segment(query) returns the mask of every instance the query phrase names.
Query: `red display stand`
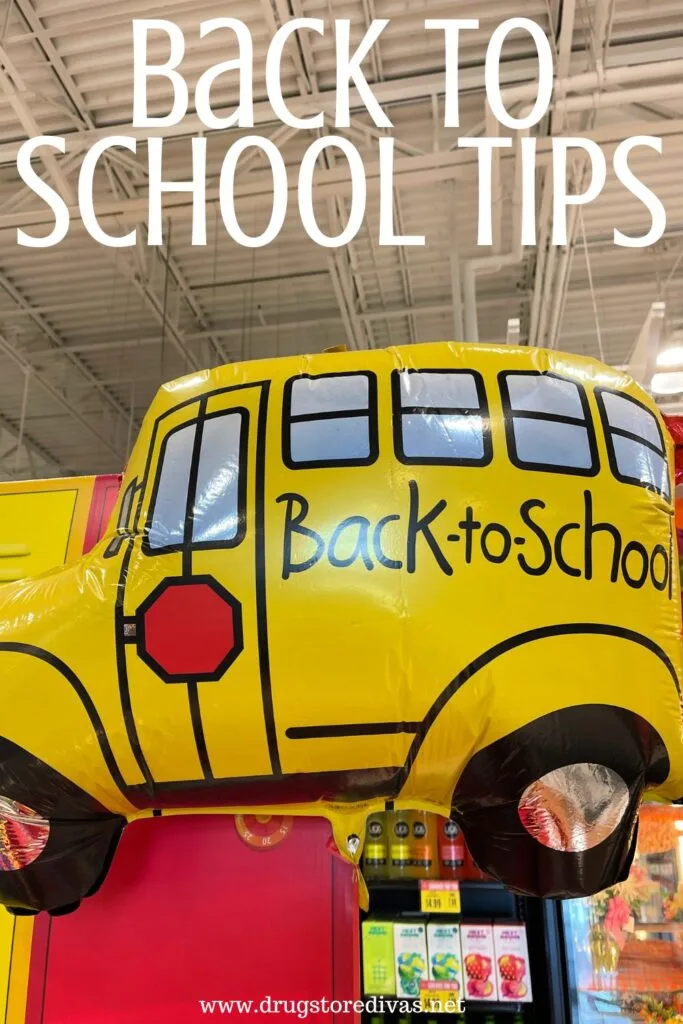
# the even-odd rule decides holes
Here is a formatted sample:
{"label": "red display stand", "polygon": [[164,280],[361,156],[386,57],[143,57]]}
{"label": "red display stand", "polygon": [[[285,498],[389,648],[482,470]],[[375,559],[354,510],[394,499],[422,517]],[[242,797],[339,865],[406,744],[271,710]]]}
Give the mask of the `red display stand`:
{"label": "red display stand", "polygon": [[[294,819],[290,833],[272,849],[251,849],[236,832],[235,819],[221,815],[155,817],[134,823],[126,830],[103,888],[70,916],[38,918],[32,952],[26,1022],[32,1024],[182,1024],[224,1014],[239,1019],[254,1015],[234,1007],[231,1012],[203,1009],[199,1000],[249,1000],[268,1021],[297,1021],[297,1013],[272,1012],[274,1000],[358,1000],[359,994],[358,905],[353,869],[330,852],[330,825],[321,819]],[[310,1013],[306,1020],[334,1024],[356,1024],[359,1018],[350,1007],[348,1012]]]}

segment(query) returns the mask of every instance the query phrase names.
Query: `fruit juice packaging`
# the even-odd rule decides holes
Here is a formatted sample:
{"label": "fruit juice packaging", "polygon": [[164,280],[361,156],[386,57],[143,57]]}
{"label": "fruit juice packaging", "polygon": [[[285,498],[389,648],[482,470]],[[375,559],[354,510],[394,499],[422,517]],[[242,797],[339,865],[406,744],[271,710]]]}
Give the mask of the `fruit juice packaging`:
{"label": "fruit juice packaging", "polygon": [[532,998],[526,929],[524,924],[516,922],[503,922],[494,924],[494,943],[496,970],[500,1002],[531,1002]]}
{"label": "fruit juice packaging", "polygon": [[393,921],[367,917],[362,923],[362,950],[364,991],[366,995],[394,995],[396,991],[395,984],[394,945],[394,926]]}
{"label": "fruit juice packaging", "polygon": [[387,879],[388,869],[388,844],[386,816],[383,812],[368,816],[366,836],[363,858],[363,871],[367,882]]}
{"label": "fruit juice packaging", "polygon": [[465,986],[464,999],[474,1001],[497,1001],[498,997],[494,950],[493,927],[490,923],[462,923],[460,933]]}
{"label": "fruit juice packaging", "polygon": [[389,854],[388,877],[393,880],[411,877],[411,844],[412,814],[408,811],[394,811],[386,814]]}
{"label": "fruit juice packaging", "polygon": [[458,825],[451,819],[439,817],[437,821],[438,829],[438,843],[439,877],[445,879],[452,879],[461,880],[466,877],[465,868],[465,858],[466,854],[464,837]]}
{"label": "fruit juice packaging", "polygon": [[420,981],[428,978],[426,930],[424,922],[417,920],[394,921],[394,958],[397,995],[417,999],[420,992]]}
{"label": "fruit juice packaging", "polygon": [[429,980],[436,981],[446,981],[459,995],[463,996],[463,974],[459,925],[453,922],[443,921],[430,921],[427,925],[427,941],[429,964]]}
{"label": "fruit juice packaging", "polygon": [[420,811],[413,811],[411,817],[410,858],[411,862],[410,877],[417,878],[429,879],[438,877],[438,844],[437,821],[436,814]]}

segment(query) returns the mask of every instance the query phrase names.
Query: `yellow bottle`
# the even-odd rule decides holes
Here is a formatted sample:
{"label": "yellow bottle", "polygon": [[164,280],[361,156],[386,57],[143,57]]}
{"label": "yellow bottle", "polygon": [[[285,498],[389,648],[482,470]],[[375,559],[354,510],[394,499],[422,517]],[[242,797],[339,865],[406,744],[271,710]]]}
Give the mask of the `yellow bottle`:
{"label": "yellow bottle", "polygon": [[389,850],[389,866],[388,877],[393,880],[411,877],[411,825],[412,821],[411,812],[405,811],[394,811],[387,814]]}
{"label": "yellow bottle", "polygon": [[416,878],[421,879],[438,878],[438,835],[437,818],[434,814],[422,811],[413,811],[411,815],[411,832],[410,853],[411,863],[410,876]]}
{"label": "yellow bottle", "polygon": [[363,872],[367,882],[385,880],[388,874],[388,843],[386,813],[377,813],[369,816],[367,821],[365,845],[363,859]]}

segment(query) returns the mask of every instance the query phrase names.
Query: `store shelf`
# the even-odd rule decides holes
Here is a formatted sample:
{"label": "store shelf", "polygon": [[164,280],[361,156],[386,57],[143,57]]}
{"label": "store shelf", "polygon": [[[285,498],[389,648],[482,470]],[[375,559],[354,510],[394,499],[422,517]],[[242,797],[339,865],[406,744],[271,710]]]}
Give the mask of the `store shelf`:
{"label": "store shelf", "polygon": [[[402,879],[400,880],[391,880],[371,881],[367,882],[369,890],[391,891],[392,890],[415,890],[419,889],[420,879]],[[484,890],[507,891],[501,882],[493,880],[464,880],[459,882],[459,886],[461,890],[486,891]]]}
{"label": "store shelf", "polygon": [[[558,970],[548,965],[546,957],[546,934],[552,930],[546,919],[545,903],[512,892],[495,879],[477,880],[459,880],[461,908],[460,918],[464,921],[523,921],[527,928],[530,966],[534,999],[533,1003],[466,1002],[464,1019],[452,1014],[424,1013],[412,1015],[412,1023],[433,1021],[437,1024],[486,1024],[486,1018],[491,1017],[499,1024],[508,1020],[513,1024],[515,1016],[526,1024],[568,1024],[560,997],[555,1001],[550,989],[559,986],[561,979]],[[368,880],[369,913],[378,917],[401,920],[420,917],[420,879]],[[402,1014],[386,1014],[386,1024],[399,1024]],[[372,1015],[363,1013],[363,1023],[370,1024]],[[561,1004],[559,1013],[555,1003]]]}
{"label": "store shelf", "polygon": [[[532,1011],[532,1004],[520,1004],[489,1002],[481,1003],[474,1003],[470,1002],[465,1004],[465,1020],[478,1019],[487,1015],[505,1015],[524,1014],[526,1010]],[[412,1020],[435,1020],[441,1022],[451,1022],[462,1019],[455,1014],[426,1011],[413,1016]],[[363,1017],[368,1020],[374,1016],[379,1016],[386,1020],[391,1020],[411,1015],[398,1013],[392,1014],[373,1014],[369,1012],[364,1012]]]}
{"label": "store shelf", "polygon": [[523,1013],[525,1006],[531,1007],[531,1004],[509,1003],[500,1003],[496,1002],[484,1003],[478,1003],[466,1002],[465,1006],[466,1014],[470,1015],[503,1014],[516,1014]]}
{"label": "store shelf", "polygon": [[[465,919],[483,919],[512,920],[519,917],[519,900],[498,881],[460,881],[461,915]],[[420,913],[420,898],[419,879],[403,879],[392,881],[377,881],[368,883],[371,912],[392,913],[401,916]]]}
{"label": "store shelf", "polygon": [[683,993],[683,980],[679,985],[674,982],[666,982],[666,984],[649,987],[647,985],[637,985],[619,984],[616,989],[605,989],[593,988],[586,986],[578,987],[577,991],[594,996],[611,997],[617,997],[620,995],[648,995],[653,996],[665,994],[673,994]]}

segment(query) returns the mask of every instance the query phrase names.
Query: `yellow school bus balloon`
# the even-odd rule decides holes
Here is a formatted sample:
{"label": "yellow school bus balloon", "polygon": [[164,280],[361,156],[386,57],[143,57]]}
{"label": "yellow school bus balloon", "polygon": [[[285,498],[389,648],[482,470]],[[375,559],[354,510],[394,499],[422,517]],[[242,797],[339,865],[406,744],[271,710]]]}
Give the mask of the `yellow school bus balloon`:
{"label": "yellow school bus balloon", "polygon": [[95,889],[124,823],[152,811],[328,816],[341,854],[358,862],[367,815],[392,803],[455,816],[479,865],[517,890],[549,896],[580,896],[623,879],[631,861],[639,803],[647,792],[668,801],[682,797],[680,584],[674,547],[670,446],[655,405],[630,379],[591,360],[536,349],[443,343],[235,364],[188,376],[161,388],[142,426],[107,536],[76,565],[0,589],[3,708],[0,744],[0,801],[14,843],[0,865],[0,900],[13,907],[67,908]]}

